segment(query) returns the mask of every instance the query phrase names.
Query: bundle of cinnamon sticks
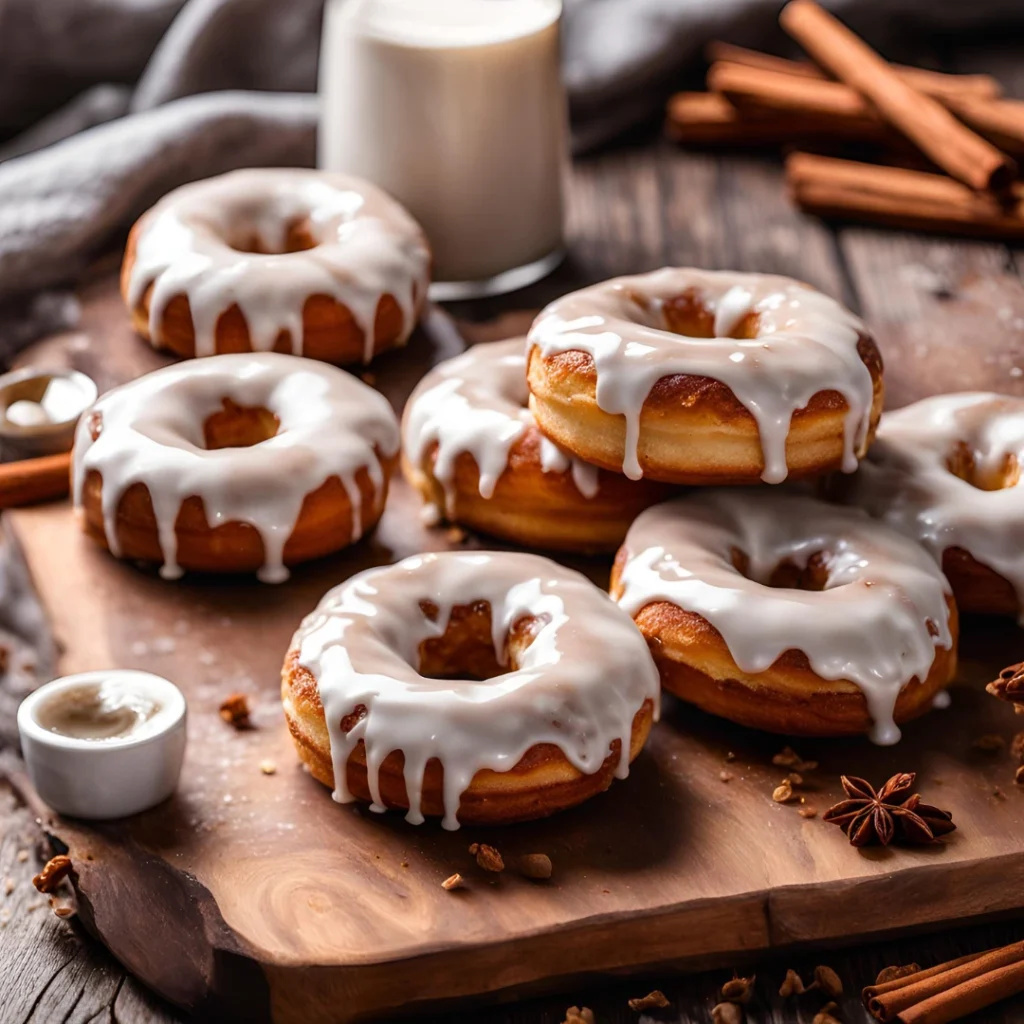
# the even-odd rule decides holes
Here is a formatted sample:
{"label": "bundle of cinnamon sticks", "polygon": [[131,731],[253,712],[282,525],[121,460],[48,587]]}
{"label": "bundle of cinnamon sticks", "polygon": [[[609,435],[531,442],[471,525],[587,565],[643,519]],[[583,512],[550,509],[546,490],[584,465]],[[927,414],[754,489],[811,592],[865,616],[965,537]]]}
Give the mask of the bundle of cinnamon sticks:
{"label": "bundle of cinnamon sticks", "polygon": [[863,992],[864,1004],[875,1019],[885,1024],[945,1024],[1024,990],[1024,942],[1017,942],[1007,946],[963,957],[880,984],[867,987]]}
{"label": "bundle of cinnamon sticks", "polygon": [[[793,61],[718,42],[709,48],[708,93],[677,93],[668,104],[667,131],[677,141],[700,144],[763,145],[825,149],[828,155],[794,152],[787,158],[786,175],[791,195],[801,208],[818,214],[917,228],[1005,238],[1024,238],[1024,185],[1017,182],[1016,154],[1024,158],[1024,101],[1002,98],[1000,84],[989,75],[955,75],[890,64],[813,0],[791,0],[779,18],[784,29],[803,46],[814,62]],[[835,155],[855,143],[883,162],[866,162]]]}

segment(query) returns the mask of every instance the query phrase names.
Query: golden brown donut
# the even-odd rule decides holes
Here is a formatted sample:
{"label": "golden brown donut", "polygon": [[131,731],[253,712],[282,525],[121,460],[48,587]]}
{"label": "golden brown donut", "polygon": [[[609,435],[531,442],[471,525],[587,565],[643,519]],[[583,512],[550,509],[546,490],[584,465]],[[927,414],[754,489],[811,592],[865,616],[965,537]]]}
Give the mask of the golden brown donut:
{"label": "golden brown donut", "polygon": [[[643,641],[627,617],[583,577],[535,555],[500,553],[450,552],[417,556],[395,565],[363,573],[330,592],[297,632],[282,668],[282,701],[299,757],[318,781],[335,789],[335,799],[369,801],[374,809],[401,808],[412,823],[442,815],[447,828],[463,823],[501,824],[543,817],[577,804],[606,789],[641,751],[658,711],[658,678]],[[512,624],[495,638],[492,614]],[[415,664],[394,643],[400,635]]]}
{"label": "golden brown donut", "polygon": [[585,552],[615,551],[638,512],[670,495],[672,487],[649,480],[631,481],[620,474],[603,471],[566,454],[541,434],[526,406],[525,338],[478,345],[435,368],[419,383],[407,403],[403,417],[403,467],[406,476],[438,517],[532,548]]}
{"label": "golden brown donut", "polygon": [[226,355],[164,368],[106,394],[82,418],[77,431],[73,459],[75,498],[85,531],[121,558],[159,564],[165,578],[176,578],[184,570],[227,573],[256,572],[268,583],[287,578],[287,567],[340,550],[373,528],[383,511],[390,477],[398,461],[398,424],[384,397],[341,370],[297,357],[266,353]]}
{"label": "golden brown donut", "polygon": [[1024,398],[985,392],[967,392],[935,396],[883,415],[876,443],[856,475],[833,483],[830,490],[842,502],[858,505],[923,544],[942,565],[962,613],[1021,617],[1024,601],[1024,490],[1021,486],[1021,466],[1024,459]]}
{"label": "golden brown donut", "polygon": [[877,742],[892,743],[900,736],[896,725],[928,710],[955,673],[958,620],[956,603],[939,569],[922,549],[896,532],[855,513],[799,494],[708,491],[658,506],[640,515],[616,559],[610,593],[631,614],[647,639],[667,690],[711,713],[754,728],[792,735],[837,736],[870,732]]}
{"label": "golden brown donut", "polygon": [[528,376],[530,407],[542,431],[566,450],[603,468],[678,484],[735,484],[813,476],[835,469],[853,470],[870,443],[883,403],[882,361],[877,346],[862,322],[830,298],[788,278],[667,268],[650,274],[612,280],[558,299],[540,314],[529,333]]}
{"label": "golden brown donut", "polygon": [[303,170],[249,169],[190,184],[173,191],[137,221],[130,232],[121,273],[121,290],[136,331],[156,346],[185,357],[254,351],[294,353],[338,364],[369,361],[376,354],[406,342],[423,308],[429,283],[430,251],[420,228],[399,204],[369,183],[339,175]]}

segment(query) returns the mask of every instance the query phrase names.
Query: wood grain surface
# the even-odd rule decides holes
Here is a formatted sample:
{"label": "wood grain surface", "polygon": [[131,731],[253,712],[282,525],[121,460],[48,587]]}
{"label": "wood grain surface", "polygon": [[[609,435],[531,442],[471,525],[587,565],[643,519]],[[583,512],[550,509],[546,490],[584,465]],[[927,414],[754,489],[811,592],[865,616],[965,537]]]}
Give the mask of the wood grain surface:
{"label": "wood grain surface", "polygon": [[[834,830],[769,800],[780,772],[769,763],[780,742],[724,725],[674,703],[630,779],[577,812],[512,831],[445,834],[333,805],[325,792],[296,771],[273,701],[275,664],[263,665],[243,638],[258,635],[264,652],[283,647],[300,607],[357,564],[346,556],[301,573],[286,589],[187,584],[173,588],[86,547],[57,508],[15,522],[71,666],[118,663],[161,670],[190,689],[192,741],[184,788],[171,807],[144,816],[126,830],[58,829],[80,865],[81,915],[127,965],[185,1005],[224,994],[253,997],[253,1015],[271,998],[282,1019],[342,1019],[357,999],[381,1007],[486,990],[524,993],[538,973],[559,973],[572,995],[479,1015],[481,1020],[558,1020],[570,1001],[606,1007],[599,1019],[634,1020],[624,997],[646,992],[648,977],[590,999],[606,964],[631,967],[710,955],[719,962],[748,963],[761,949],[798,943],[786,961],[764,960],[753,1019],[795,1020],[814,1003],[782,1007],[773,993],[791,959],[812,966],[824,921],[834,942],[1020,905],[1024,803],[1005,753],[982,754],[972,744],[983,732],[1011,736],[1015,721],[977,689],[996,662],[1021,658],[1018,631],[971,622],[965,630],[964,667],[951,712],[935,713],[909,728],[905,745],[883,752],[853,742],[800,744],[800,753],[823,761],[808,797],[822,808],[836,795],[837,772],[863,772],[878,781],[890,770],[918,770],[925,793],[953,811],[961,830],[941,850],[855,853]],[[686,154],[661,146],[619,149],[577,166],[572,185],[572,257],[555,278],[523,298],[458,308],[476,319],[538,302],[576,283],[674,262],[790,273],[843,298],[867,317],[883,345],[892,405],[947,388],[989,387],[1020,392],[1024,359],[1024,298],[1013,255],[1001,246],[821,225],[788,209],[776,164],[756,158]],[[20,904],[18,950],[43,944],[45,988],[19,985],[12,1020],[85,1019],[108,1012],[119,1020],[161,1019],[108,959],[74,952],[23,923],[53,919]],[[153,355],[126,335],[118,300],[102,278],[86,292],[82,332],[51,340],[31,353],[31,359],[66,360],[110,384],[152,364]],[[918,956],[923,963],[1022,935],[1020,925],[1006,924],[831,959],[847,983],[843,1019],[858,1019],[854,990],[885,962]],[[495,882],[475,872],[465,846],[475,838],[494,842],[510,855],[542,849],[555,860],[555,879],[541,887],[508,874]],[[725,975],[716,971],[689,983],[658,980],[675,1005],[656,1019],[703,1020]],[[410,496],[400,488],[376,539],[376,557],[415,547]],[[260,696],[256,731],[240,735],[226,729],[214,713],[220,696],[238,687]],[[13,852],[26,846],[31,811],[12,811],[0,851],[0,870],[25,873]],[[444,894],[438,882],[456,869],[469,878],[470,891]],[[390,959],[374,972],[358,953],[371,942]],[[418,339],[417,359],[455,342]],[[13,976],[30,979],[38,968],[26,952]],[[521,320],[513,316],[479,334],[509,334]],[[729,749],[737,754],[728,784],[717,778]],[[381,364],[377,385],[402,393]],[[257,762],[275,757],[278,774],[262,776]],[[254,959],[274,965],[263,977],[247,970]],[[1012,1021],[1015,1003],[985,1019]],[[436,547],[450,542],[442,532],[422,538]],[[299,922],[304,960],[293,959]],[[80,594],[71,614],[63,597],[64,591]],[[646,922],[635,911],[664,908]]]}

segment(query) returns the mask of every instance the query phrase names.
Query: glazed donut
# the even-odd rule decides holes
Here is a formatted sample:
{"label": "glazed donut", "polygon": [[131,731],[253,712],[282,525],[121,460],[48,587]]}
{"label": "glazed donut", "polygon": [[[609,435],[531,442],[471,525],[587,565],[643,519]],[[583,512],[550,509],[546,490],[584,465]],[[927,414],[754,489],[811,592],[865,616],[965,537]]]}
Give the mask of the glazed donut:
{"label": "glazed donut", "polygon": [[956,669],[957,611],[947,582],[929,555],[914,542],[856,510],[834,506],[800,494],[713,490],[658,505],[641,514],[631,529],[614,565],[611,592],[648,639],[666,689],[710,712],[741,724],[778,733],[831,736],[869,732],[874,742],[886,744],[899,740],[898,723],[926,711]]}
{"label": "glazed donut", "polygon": [[376,524],[384,508],[389,477],[398,462],[399,426],[391,407],[382,396],[344,371],[322,363],[277,353],[223,355],[160,369],[105,394],[79,422],[73,453],[74,502],[86,531],[119,558],[162,564],[161,575],[172,580],[187,569],[208,572],[256,572],[265,583],[287,579],[286,567],[325,555],[356,541]]}
{"label": "glazed donut", "polygon": [[328,593],[295,634],[281,674],[284,712],[300,757],[317,780],[332,788],[338,802],[369,801],[373,810],[404,808],[408,822],[420,824],[426,815],[442,817],[446,829],[464,823],[497,824],[543,817],[581,802],[626,775],[658,714],[659,677],[642,638],[628,617],[583,576],[534,554],[448,552],[410,557],[394,565],[363,572]]}
{"label": "glazed donut", "polygon": [[591,552],[616,550],[634,517],[644,508],[668,496],[671,488],[651,481],[635,481],[601,470],[565,453],[541,434],[526,406],[525,338],[478,345],[442,364],[426,375],[411,395],[403,417],[403,466],[406,476],[436,516],[533,548]]}
{"label": "glazed donut", "polygon": [[961,612],[1019,616],[1024,606],[1024,490],[1019,486],[1024,453],[1024,398],[987,393],[958,393],[929,398],[883,416],[875,443],[858,473],[838,486],[840,499],[859,506],[922,543],[941,562]]}
{"label": "glazed donut", "polygon": [[642,476],[673,483],[692,484],[779,482],[839,468],[851,472],[871,441],[883,402],[882,364],[878,349],[863,323],[832,299],[792,279],[775,276],[667,268],[649,274],[615,279],[565,296],[543,309],[529,332],[528,378],[531,408],[542,431],[562,447],[589,462],[638,480]]}
{"label": "glazed donut", "polygon": [[398,203],[369,183],[346,176],[299,169],[248,169],[185,185],[168,194],[138,220],[130,233],[121,274],[121,289],[136,331],[156,346],[185,357],[253,351],[280,351],[336,363],[368,362],[377,352],[406,343],[427,296],[431,254],[421,229]]}

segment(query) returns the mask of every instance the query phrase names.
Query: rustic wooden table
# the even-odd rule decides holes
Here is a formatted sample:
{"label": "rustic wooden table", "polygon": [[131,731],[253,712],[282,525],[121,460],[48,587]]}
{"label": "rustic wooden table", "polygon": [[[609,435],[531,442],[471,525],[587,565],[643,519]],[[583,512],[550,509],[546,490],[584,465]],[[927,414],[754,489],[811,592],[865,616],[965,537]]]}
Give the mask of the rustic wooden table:
{"label": "rustic wooden table", "polygon": [[[851,226],[826,225],[796,214],[785,198],[779,163],[770,156],[688,153],[649,138],[576,163],[570,189],[570,258],[554,277],[525,293],[496,302],[462,306],[458,313],[480,319],[535,306],[555,294],[585,282],[670,264],[776,272],[795,276],[837,296],[864,315],[879,336],[884,351],[898,351],[900,360],[920,361],[923,379],[935,359],[960,368],[964,389],[991,382],[994,370],[1019,389],[1022,366],[990,367],[971,357],[972,339],[982,332],[1003,332],[1024,342],[1024,289],[1020,253],[996,243],[948,240]],[[108,953],[73,924],[55,917],[29,883],[43,856],[37,825],[6,785],[0,784],[0,1022],[113,1021],[130,1024],[181,1020],[180,1015],[139,986]],[[798,1003],[781,1001],[776,991],[788,966],[808,973],[819,962],[836,968],[846,988],[838,1013],[843,1021],[867,1020],[856,993],[884,965],[915,960],[926,966],[971,951],[1024,937],[1024,918],[970,925],[938,935],[910,936],[855,950],[805,949],[786,959],[735,965],[757,975],[756,998],[747,1011],[753,1021],[809,1021],[822,1002],[811,995]],[[706,1022],[727,971],[616,982],[508,1006],[466,1012],[459,1020],[500,1023],[562,1021],[570,1004],[591,1006],[599,1022],[631,1022],[640,1018],[625,1002],[658,986],[672,1002],[668,1009],[652,1012],[652,1020]],[[989,43],[951,53],[897,54],[952,70],[989,70],[1001,78],[1010,94],[1024,96],[1022,47]],[[0,689],[0,775],[13,764],[10,711],[24,678],[8,673]],[[977,1015],[975,1021],[990,1024],[1024,1020],[1024,996]],[[899,405],[917,396],[911,392],[889,394],[890,405]],[[897,925],[878,907],[879,930]],[[758,836],[739,837],[757,858]]]}

